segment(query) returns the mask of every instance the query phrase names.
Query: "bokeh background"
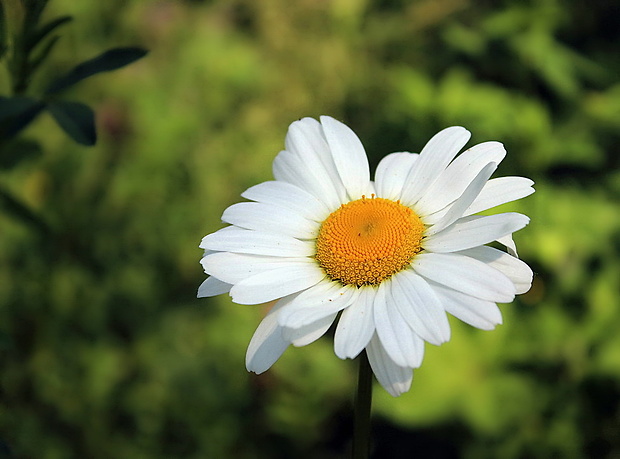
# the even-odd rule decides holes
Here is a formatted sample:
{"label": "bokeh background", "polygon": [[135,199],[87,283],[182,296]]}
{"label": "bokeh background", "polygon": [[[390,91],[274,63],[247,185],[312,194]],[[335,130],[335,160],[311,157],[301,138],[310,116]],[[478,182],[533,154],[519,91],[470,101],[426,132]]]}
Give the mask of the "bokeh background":
{"label": "bokeh background", "polygon": [[265,308],[233,305],[227,296],[196,300],[196,290],[204,277],[198,261],[200,237],[221,227],[220,215],[247,187],[271,178],[271,161],[282,147],[287,125],[299,117],[329,114],[346,122],[361,138],[373,163],[392,151],[417,151],[439,129],[457,124],[473,131],[472,143],[500,139],[509,152],[496,175],[523,175],[536,181],[536,194],[500,209],[527,213],[532,223],[515,237],[521,255],[536,271],[532,290],[502,308],[505,324],[487,333],[452,320],[453,340],[440,347],[428,346],[424,364],[416,373],[411,391],[396,400],[375,386],[373,443],[376,458],[615,458],[620,457],[620,228],[619,215],[620,73],[619,2],[612,0],[475,1],[471,0],[323,0],[101,1],[51,0],[46,17],[73,14],[75,21],[63,28],[61,41],[32,87],[34,92],[56,75],[112,46],[140,45],[151,51],[145,58],[117,72],[94,77],[75,86],[67,96],[95,107],[100,142],[91,149],[72,143],[45,114],[21,135],[43,145],[44,155],[0,172],[0,184],[49,221],[54,231],[46,234],[5,212],[0,215],[0,456],[20,458],[344,458],[349,448],[356,363],[336,358],[329,335],[305,348],[291,349],[263,376],[245,372],[244,350]]}

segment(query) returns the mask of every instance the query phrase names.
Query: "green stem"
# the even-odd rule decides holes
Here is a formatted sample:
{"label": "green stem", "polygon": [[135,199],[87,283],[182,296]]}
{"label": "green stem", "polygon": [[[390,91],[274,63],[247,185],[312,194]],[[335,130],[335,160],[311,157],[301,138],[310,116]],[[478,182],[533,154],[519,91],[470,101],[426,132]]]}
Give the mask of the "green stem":
{"label": "green stem", "polygon": [[372,371],[365,351],[358,357],[359,363],[358,384],[355,405],[353,448],[352,459],[368,459],[370,447],[370,422],[372,398]]}

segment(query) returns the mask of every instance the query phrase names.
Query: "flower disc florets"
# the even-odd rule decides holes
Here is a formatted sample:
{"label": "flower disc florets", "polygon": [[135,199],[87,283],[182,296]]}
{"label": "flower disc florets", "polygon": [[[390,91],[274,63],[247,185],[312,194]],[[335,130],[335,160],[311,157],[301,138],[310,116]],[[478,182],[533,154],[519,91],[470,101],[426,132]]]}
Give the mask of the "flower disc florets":
{"label": "flower disc florets", "polygon": [[333,281],[338,281],[345,285],[353,284],[357,286],[376,285],[405,268],[420,250],[424,226],[420,219],[412,209],[394,201],[373,197],[370,199],[364,198],[344,204],[330,215],[322,224],[317,240],[317,251],[316,258],[319,264]]}

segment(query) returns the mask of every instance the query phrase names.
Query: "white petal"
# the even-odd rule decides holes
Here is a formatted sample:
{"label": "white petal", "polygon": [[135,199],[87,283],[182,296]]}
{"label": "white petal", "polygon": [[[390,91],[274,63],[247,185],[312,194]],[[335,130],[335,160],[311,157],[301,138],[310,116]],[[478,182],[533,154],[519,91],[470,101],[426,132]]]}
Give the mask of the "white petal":
{"label": "white petal", "polygon": [[395,303],[405,321],[414,332],[422,338],[432,344],[439,345],[450,340],[450,326],[445,312],[441,303],[432,290],[427,281],[410,269],[406,269],[393,276],[392,291]]}
{"label": "white petal", "polygon": [[414,163],[420,155],[406,152],[397,152],[385,156],[378,164],[375,174],[376,195],[385,199],[396,200],[400,199],[405,181]]}
{"label": "white petal", "polygon": [[250,202],[243,202],[232,205],[225,210],[222,216],[222,221],[247,229],[280,234],[300,239],[314,239],[318,234],[320,225],[316,222],[307,219],[298,213],[293,211],[269,204]]}
{"label": "white petal", "polygon": [[534,182],[529,179],[521,177],[502,177],[489,180],[476,199],[465,212],[464,215],[471,215],[497,206],[502,204],[526,197],[535,191],[531,186]]}
{"label": "white petal", "polygon": [[501,272],[477,260],[458,254],[451,253],[447,254],[423,253],[417,255],[413,260],[411,265],[417,273],[428,279],[456,290],[478,298],[490,301],[504,303],[511,302],[514,298],[516,290],[511,280]]}
{"label": "white petal", "polygon": [[517,249],[511,233],[505,236],[496,239],[496,241],[503,245],[507,248],[507,252],[511,255],[515,257],[518,257]]}
{"label": "white petal", "polygon": [[311,287],[320,282],[325,276],[324,272],[316,264],[300,263],[295,266],[287,266],[259,273],[245,279],[235,284],[231,289],[230,294],[234,302],[240,304],[258,304],[268,302],[300,291]]}
{"label": "white petal", "polygon": [[289,257],[303,257],[315,255],[315,244],[307,241],[303,241],[290,237],[277,234],[244,229],[233,227],[231,228],[224,228],[228,231],[218,231],[204,237],[201,243],[200,247],[206,249],[220,251],[270,256]]}
{"label": "white petal", "polygon": [[291,184],[300,188],[316,197],[316,193],[320,191],[315,189],[312,182],[308,180],[308,176],[304,172],[304,168],[303,164],[298,156],[291,152],[286,150],[281,150],[274,160],[272,166],[272,171],[276,181],[282,181]]}
{"label": "white petal", "polygon": [[[519,177],[501,177],[487,181],[480,193],[467,209],[463,212],[463,216],[471,215],[497,206],[502,204],[526,197],[536,191],[530,186],[534,183],[527,178]],[[424,215],[424,222],[430,225],[436,223],[444,217],[449,208],[447,207],[430,214]],[[416,203],[416,209],[421,216],[427,211],[422,209]]]}
{"label": "white petal", "polygon": [[360,294],[357,300],[343,311],[337,326],[334,339],[334,344],[335,354],[342,359],[349,358],[353,359],[366,347],[375,330],[373,315],[373,306],[375,294],[375,287],[362,287]]}
{"label": "white petal", "polygon": [[237,283],[256,274],[280,268],[293,268],[305,264],[317,265],[313,258],[294,258],[272,257],[224,252],[216,252],[203,257],[200,261],[206,273],[216,277],[221,280],[228,283],[233,284]]}
{"label": "white petal", "polygon": [[352,130],[344,124],[328,116],[321,116],[320,120],[323,128],[323,131],[333,155],[334,162],[348,195],[351,200],[358,199],[368,193],[368,185],[370,181],[370,177],[368,160],[363,146],[360,140]]}
{"label": "white petal", "polygon": [[329,177],[330,189],[333,188],[341,202],[346,199],[346,191],[338,173],[330,147],[327,142],[321,123],[313,118],[306,117],[291,124],[285,140],[285,148],[298,156],[303,161],[307,168],[313,169],[320,169],[322,175]]}
{"label": "white petal", "polygon": [[505,156],[506,152],[502,144],[498,142],[486,142],[474,146],[461,154],[440,174],[438,178],[428,189],[416,204],[416,209],[420,215],[427,215],[439,211],[462,195],[471,182],[487,164],[493,162],[499,164]]}
{"label": "white petal", "polygon": [[381,385],[392,396],[397,397],[410,389],[413,377],[413,372],[411,368],[403,367],[396,364],[389,356],[385,350],[376,334],[375,334],[366,349],[369,362],[374,374]]}
{"label": "white petal", "polygon": [[358,289],[351,286],[341,286],[339,283],[328,280],[324,280],[313,287],[300,293],[289,306],[281,311],[278,318],[280,325],[289,328],[297,329],[331,315],[345,308],[354,302],[359,294]]}
{"label": "white petal", "polygon": [[428,236],[435,234],[444,229],[453,223],[458,219],[462,217],[464,212],[475,199],[491,175],[497,168],[497,163],[490,163],[484,166],[463,192],[461,196],[451,205],[443,217],[424,233]]}
{"label": "white petal", "polygon": [[262,373],[271,367],[280,357],[290,344],[282,338],[282,330],[277,321],[277,312],[291,300],[285,298],[276,303],[259,325],[254,334],[249,344],[246,354],[246,366],[247,370],[258,374]]}
{"label": "white petal", "polygon": [[377,192],[375,187],[375,183],[371,181],[368,185],[368,190],[365,196],[377,196]]}
{"label": "white petal", "polygon": [[521,294],[526,292],[530,289],[533,277],[533,273],[530,267],[526,263],[519,259],[506,253],[491,247],[486,246],[482,246],[458,252],[459,253],[481,261],[505,274],[515,285],[517,294]]}
{"label": "white petal", "polygon": [[322,167],[310,168],[308,159],[286,150],[279,153],[274,160],[272,167],[274,176],[276,180],[290,183],[306,191],[321,201],[329,208],[335,208],[339,207],[342,201],[337,192],[336,185],[331,180],[329,176]]}
{"label": "white petal", "polygon": [[483,300],[457,291],[440,284],[432,283],[432,287],[442,303],[446,311],[462,321],[482,330],[492,330],[497,325],[502,324],[502,319],[501,312],[494,302]]}
{"label": "white petal", "polygon": [[243,192],[241,196],[247,199],[258,202],[271,204],[294,211],[307,218],[321,223],[330,213],[330,211],[323,202],[306,191],[290,183],[281,181],[267,181],[254,186]]}
{"label": "white petal", "polygon": [[430,139],[421,152],[419,157],[406,180],[401,199],[405,205],[413,205],[420,199],[426,190],[430,187],[467,142],[471,136],[470,132],[462,127],[455,126],[444,129]]}
{"label": "white petal", "polygon": [[211,297],[219,295],[224,293],[228,293],[233,285],[224,282],[212,276],[210,276],[204,281],[200,284],[197,294],[197,298],[207,297]]}
{"label": "white petal", "polygon": [[294,346],[299,347],[307,345],[313,342],[325,334],[337,316],[337,312],[324,317],[314,322],[297,329],[294,329],[283,327],[283,338],[291,342]]}
{"label": "white petal", "polygon": [[[209,254],[217,252],[217,250],[212,250],[206,247],[205,240],[210,235],[206,235],[208,236],[203,237],[200,244],[199,243],[199,248],[205,249],[204,250],[204,256],[208,255]],[[232,232],[233,233],[240,230],[240,229],[233,226],[228,226],[218,230],[214,233],[212,234],[216,234],[216,233],[220,235],[228,232]]]}
{"label": "white petal", "polygon": [[422,215],[420,213],[423,223],[428,226],[431,226],[436,224],[443,219],[450,209],[450,206],[447,206],[442,209],[432,214]]}
{"label": "white petal", "polygon": [[374,304],[374,320],[377,334],[385,350],[393,361],[398,365],[411,368],[419,366],[422,362],[424,351],[424,344],[422,339],[409,327],[400,313],[391,294],[392,286],[390,281],[383,281],[377,289]]}
{"label": "white petal", "polygon": [[440,232],[424,239],[422,245],[423,249],[433,252],[452,252],[466,249],[488,243],[508,234],[516,231],[526,226],[529,222],[529,218],[524,215],[516,213],[505,213],[488,216],[471,216],[462,218]]}

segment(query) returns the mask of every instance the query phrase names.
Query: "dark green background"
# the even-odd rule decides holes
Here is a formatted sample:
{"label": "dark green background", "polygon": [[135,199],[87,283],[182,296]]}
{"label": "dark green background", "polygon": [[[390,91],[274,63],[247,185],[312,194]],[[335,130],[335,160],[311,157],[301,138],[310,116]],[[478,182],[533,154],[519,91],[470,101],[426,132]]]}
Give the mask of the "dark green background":
{"label": "dark green background", "polygon": [[245,373],[244,350],[265,308],[232,304],[227,297],[196,300],[195,291],[204,277],[198,261],[200,237],[221,227],[219,216],[247,187],[271,178],[271,161],[282,147],[287,125],[299,117],[329,114],[346,122],[361,138],[374,165],[390,151],[417,151],[439,129],[456,123],[473,131],[472,145],[487,140],[503,141],[509,153],[496,175],[523,175],[536,181],[536,194],[500,209],[527,213],[532,223],[515,236],[522,257],[535,269],[532,291],[502,308],[505,324],[487,333],[452,320],[453,340],[438,348],[430,345],[409,393],[394,399],[376,385],[374,409],[376,457],[543,458],[619,457],[620,451],[619,171],[620,111],[618,1],[357,0],[83,1],[53,0],[46,14],[75,16],[33,88],[43,88],[56,75],[112,46],[140,45],[150,50],[149,56],[113,74],[93,77],[71,90],[65,98],[86,101],[96,110],[100,143],[89,149],[72,143],[45,114],[21,135],[42,143],[45,155],[0,173],[0,182],[39,212],[55,230],[49,235],[0,214],[0,450],[9,448],[16,458],[345,458],[351,427],[350,405],[355,384],[355,364],[335,357],[329,335],[305,348],[288,350],[269,372],[259,377]]}

